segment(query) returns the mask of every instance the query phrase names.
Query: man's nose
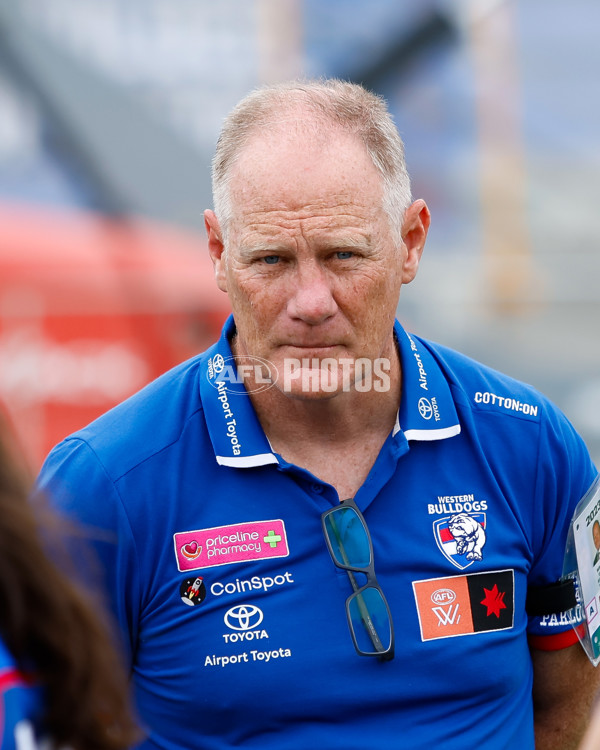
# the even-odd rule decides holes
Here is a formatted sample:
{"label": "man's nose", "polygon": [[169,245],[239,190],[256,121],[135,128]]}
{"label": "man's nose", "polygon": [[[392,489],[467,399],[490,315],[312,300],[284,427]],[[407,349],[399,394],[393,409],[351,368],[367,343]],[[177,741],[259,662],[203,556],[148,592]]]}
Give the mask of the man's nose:
{"label": "man's nose", "polygon": [[332,292],[332,280],[324,269],[316,261],[306,264],[300,263],[298,267],[290,294],[288,305],[288,312],[291,317],[300,319],[309,324],[315,325],[323,322],[337,311],[338,307]]}

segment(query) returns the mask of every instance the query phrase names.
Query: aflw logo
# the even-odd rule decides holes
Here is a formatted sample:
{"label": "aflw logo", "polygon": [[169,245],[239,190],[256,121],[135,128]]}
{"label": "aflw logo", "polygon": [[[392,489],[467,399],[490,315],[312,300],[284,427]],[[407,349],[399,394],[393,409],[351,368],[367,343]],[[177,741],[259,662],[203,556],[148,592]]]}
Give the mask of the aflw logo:
{"label": "aflw logo", "polygon": [[459,606],[458,601],[453,605],[456,599],[456,594],[451,588],[440,588],[433,592],[430,597],[432,602],[438,606],[432,607],[432,610],[436,615],[438,619],[438,626],[454,625],[460,621],[460,615],[458,614]]}
{"label": "aflw logo", "polygon": [[451,605],[446,608],[440,606],[431,608],[438,618],[438,627],[441,626],[453,625],[461,620],[461,614],[458,614],[459,608],[459,602],[454,605]]}
{"label": "aflw logo", "polygon": [[505,570],[413,581],[413,588],[418,613],[422,641],[459,636],[467,636],[497,630],[506,630],[514,627],[514,570]]}

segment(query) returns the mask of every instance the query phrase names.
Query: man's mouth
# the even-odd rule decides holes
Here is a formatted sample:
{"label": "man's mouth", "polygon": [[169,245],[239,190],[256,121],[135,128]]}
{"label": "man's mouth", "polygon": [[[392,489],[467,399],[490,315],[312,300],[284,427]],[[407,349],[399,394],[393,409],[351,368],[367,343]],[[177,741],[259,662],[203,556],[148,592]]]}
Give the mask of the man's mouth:
{"label": "man's mouth", "polygon": [[288,342],[283,346],[288,346],[292,348],[307,349],[332,349],[341,345],[337,342],[325,341],[321,340],[319,341],[296,341]]}

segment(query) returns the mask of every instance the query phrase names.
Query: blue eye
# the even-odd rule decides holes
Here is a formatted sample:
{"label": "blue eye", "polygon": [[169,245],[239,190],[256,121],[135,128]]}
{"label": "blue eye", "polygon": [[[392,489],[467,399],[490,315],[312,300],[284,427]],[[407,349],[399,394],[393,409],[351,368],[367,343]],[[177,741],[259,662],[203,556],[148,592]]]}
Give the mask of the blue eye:
{"label": "blue eye", "polygon": [[280,259],[278,255],[268,255],[270,256],[265,256],[263,259],[266,264],[268,264],[272,265],[278,263]]}
{"label": "blue eye", "polygon": [[338,251],[336,254],[337,258],[341,260],[345,260],[349,259],[353,257],[354,253],[350,251]]}

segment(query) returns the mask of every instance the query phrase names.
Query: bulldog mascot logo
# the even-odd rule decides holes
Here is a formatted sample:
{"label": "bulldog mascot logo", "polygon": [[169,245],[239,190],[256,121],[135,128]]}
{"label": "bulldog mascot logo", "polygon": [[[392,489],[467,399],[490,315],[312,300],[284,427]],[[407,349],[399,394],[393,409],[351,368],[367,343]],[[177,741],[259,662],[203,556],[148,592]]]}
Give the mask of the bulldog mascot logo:
{"label": "bulldog mascot logo", "polygon": [[474,563],[483,559],[483,548],[486,542],[486,513],[458,513],[453,515],[439,519],[433,523],[434,536],[439,549],[449,561],[459,569],[464,569]]}

